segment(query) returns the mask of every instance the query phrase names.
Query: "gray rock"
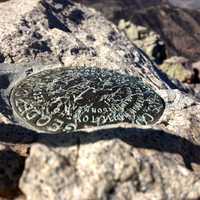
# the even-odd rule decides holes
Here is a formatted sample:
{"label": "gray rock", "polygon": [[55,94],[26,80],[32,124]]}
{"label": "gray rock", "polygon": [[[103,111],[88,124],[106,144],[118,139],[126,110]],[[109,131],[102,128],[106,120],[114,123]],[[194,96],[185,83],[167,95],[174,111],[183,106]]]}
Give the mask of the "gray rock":
{"label": "gray rock", "polygon": [[[60,62],[67,67],[72,66],[83,66],[107,68],[114,70],[142,76],[145,80],[152,79],[148,83],[160,88],[166,88],[160,80],[153,64],[122,34],[117,29],[113,24],[108,21],[93,9],[88,9],[78,4],[74,5],[68,1],[62,4],[50,0],[42,1],[28,1],[22,0],[19,7],[17,0],[13,0],[0,4],[1,13],[0,40],[1,38],[0,53],[2,62],[7,63],[19,63],[32,61],[43,63]],[[143,70],[145,62],[148,66]],[[12,15],[8,15],[8,10]],[[100,24],[103,24],[103,30]]]}
{"label": "gray rock", "polygon": [[[94,10],[66,1],[36,0],[22,1],[13,0],[0,4],[0,37],[1,41],[0,48],[1,61],[0,70],[0,111],[1,115],[0,136],[0,143],[24,145],[31,147],[30,155],[27,160],[19,186],[26,198],[31,200],[46,199],[131,199],[184,199],[198,199],[200,195],[200,180],[199,171],[200,157],[199,112],[200,106],[196,99],[180,91],[157,69],[143,52],[137,48],[112,24]],[[163,115],[155,124],[146,126],[137,126],[133,124],[121,123],[85,129],[81,132],[55,134],[33,130],[16,117],[10,104],[10,95],[13,88],[23,79],[42,71],[62,67],[66,69],[79,67],[83,69],[88,67],[114,71],[125,75],[138,77],[165,101],[165,109]],[[4,64],[14,62],[15,64]],[[13,14],[8,15],[8,11]]]}
{"label": "gray rock", "polygon": [[[31,150],[30,156],[27,160],[26,164],[26,168],[20,182],[20,186],[24,192],[28,195],[28,199],[66,199],[133,199],[134,196],[138,199],[194,199],[199,197],[199,188],[200,184],[199,177],[185,167],[182,160],[183,152],[179,151],[184,145],[187,150],[187,141],[180,137],[174,136],[163,131],[148,129],[144,130],[137,128],[130,129],[112,129],[89,133],[78,133],[75,135],[71,135],[71,140],[69,134],[65,136],[65,142],[62,143],[58,142],[59,147],[55,148],[50,145],[34,145]],[[78,141],[78,145],[73,145]],[[54,137],[54,146],[56,142]],[[199,151],[199,147],[195,146]],[[76,142],[75,138],[79,139]],[[192,146],[190,148],[194,150]]]}

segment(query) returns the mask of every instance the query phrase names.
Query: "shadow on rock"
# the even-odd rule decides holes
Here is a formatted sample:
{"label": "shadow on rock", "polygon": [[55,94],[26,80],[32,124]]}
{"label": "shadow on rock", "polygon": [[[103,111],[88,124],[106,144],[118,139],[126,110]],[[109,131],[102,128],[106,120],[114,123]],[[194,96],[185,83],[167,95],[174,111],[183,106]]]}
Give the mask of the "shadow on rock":
{"label": "shadow on rock", "polygon": [[6,150],[8,149],[0,151],[0,196],[10,198],[8,199],[12,198],[11,199],[21,194],[21,193],[18,187],[19,178],[20,178],[23,171],[24,167],[25,158],[10,150]]}
{"label": "shadow on rock", "polygon": [[38,133],[22,127],[14,125],[0,125],[0,142],[12,143],[17,144],[26,144],[41,143],[54,148],[59,147],[67,147],[81,144],[81,145],[98,142],[98,141],[107,140],[119,139],[128,144],[136,148],[142,148],[147,149],[156,150],[160,152],[164,152],[174,154],[178,154],[182,156],[184,161],[187,168],[192,170],[191,163],[200,164],[200,146],[193,143],[186,139],[176,135],[171,134],[161,130],[148,129],[134,128],[119,128],[105,129],[92,132],[89,133],[85,132],[79,132],[55,134],[42,133]]}
{"label": "shadow on rock", "polygon": [[66,25],[64,20],[63,19],[67,17],[65,16],[60,16],[60,20],[57,16],[56,13],[58,13],[62,11],[65,7],[69,6],[73,6],[72,2],[60,0],[57,2],[59,3],[57,7],[59,8],[56,8],[56,4],[54,7],[50,4],[44,1],[45,2],[41,2],[41,3],[45,9],[46,15],[48,16],[47,20],[48,19],[49,28],[56,28],[62,31],[67,32],[71,32],[71,31]]}

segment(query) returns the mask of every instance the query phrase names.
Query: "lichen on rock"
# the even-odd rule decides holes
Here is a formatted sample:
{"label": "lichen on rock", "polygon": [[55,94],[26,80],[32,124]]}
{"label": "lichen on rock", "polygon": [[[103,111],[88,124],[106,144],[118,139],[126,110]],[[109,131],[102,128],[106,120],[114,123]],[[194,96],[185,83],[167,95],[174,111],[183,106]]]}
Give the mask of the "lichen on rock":
{"label": "lichen on rock", "polygon": [[165,59],[166,59],[167,55],[164,42],[163,42],[158,34],[151,30],[143,26],[138,26],[129,21],[125,21],[124,19],[121,19],[118,24],[118,28],[123,31],[124,31],[126,35],[129,39],[132,42],[138,47],[144,50],[147,55],[154,61],[158,64],[162,64]]}
{"label": "lichen on rock", "polygon": [[164,61],[164,63],[159,67],[172,79],[176,79],[182,82],[189,82],[189,83],[193,81],[192,78],[193,80],[194,73],[192,69],[192,65],[193,64],[189,63],[188,59],[186,59],[182,57],[172,57]]}

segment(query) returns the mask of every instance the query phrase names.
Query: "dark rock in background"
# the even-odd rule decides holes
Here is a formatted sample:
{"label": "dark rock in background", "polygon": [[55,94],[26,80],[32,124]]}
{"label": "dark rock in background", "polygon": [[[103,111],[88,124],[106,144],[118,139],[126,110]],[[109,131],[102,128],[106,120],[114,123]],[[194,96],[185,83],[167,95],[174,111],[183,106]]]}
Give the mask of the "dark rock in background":
{"label": "dark rock in background", "polygon": [[[136,25],[144,26],[154,31],[160,35],[162,40],[165,42],[167,49],[167,53],[168,57],[173,56],[180,56],[185,57],[192,61],[199,61],[200,57],[200,42],[199,38],[200,34],[200,11],[196,10],[192,10],[175,7],[168,3],[167,0],[108,0],[103,0],[99,1],[93,0],[81,0],[85,5],[92,7],[100,11],[110,20],[117,24],[121,18],[130,21]],[[74,0],[77,1],[81,2],[79,0]]]}

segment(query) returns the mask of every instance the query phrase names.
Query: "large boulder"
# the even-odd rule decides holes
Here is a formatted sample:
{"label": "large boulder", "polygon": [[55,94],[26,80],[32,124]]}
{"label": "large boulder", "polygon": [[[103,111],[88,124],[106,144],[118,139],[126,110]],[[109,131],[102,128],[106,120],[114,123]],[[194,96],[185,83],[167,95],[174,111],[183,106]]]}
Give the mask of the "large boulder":
{"label": "large boulder", "polygon": [[[10,146],[23,145],[26,153],[30,147],[30,153],[25,163],[25,167],[19,182],[19,187],[28,200],[49,199],[127,199],[200,199],[200,136],[199,132],[200,106],[196,99],[182,92],[164,75],[154,65],[142,51],[135,46],[111,23],[94,10],[69,1],[55,0],[20,0],[12,0],[0,4],[0,37],[1,41],[0,48],[1,59],[0,72],[0,111],[1,115],[0,136],[0,143]],[[80,131],[58,134],[36,130],[32,126],[22,123],[23,119],[15,117],[17,106],[14,111],[12,100],[13,88],[17,88],[23,79],[30,80],[36,73],[57,68],[68,70],[77,68],[84,69],[88,68],[112,71],[113,75],[117,73],[129,77],[138,77],[141,85],[145,88],[144,94],[151,92],[156,99],[146,99],[150,108],[156,100],[160,99],[157,108],[151,107],[155,112],[164,107],[162,116],[153,123],[145,126],[131,123],[118,123],[111,125],[85,128]],[[13,147],[13,151],[17,152],[17,148]],[[54,76],[53,70],[50,75]]]}

